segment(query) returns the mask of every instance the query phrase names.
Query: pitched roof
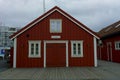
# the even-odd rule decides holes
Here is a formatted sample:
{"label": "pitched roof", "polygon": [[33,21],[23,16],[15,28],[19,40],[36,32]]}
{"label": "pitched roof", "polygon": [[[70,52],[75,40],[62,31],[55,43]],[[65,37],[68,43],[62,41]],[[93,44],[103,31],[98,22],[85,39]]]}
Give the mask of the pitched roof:
{"label": "pitched roof", "polygon": [[39,17],[27,25],[17,32],[12,35],[12,36],[9,37],[12,39],[13,39],[20,35],[27,30],[32,27],[39,22],[51,14],[56,11],[58,12],[73,22],[83,29],[87,32],[92,35],[98,39],[99,39],[99,36],[94,32],[90,29],[88,28],[83,24],[68,14],[58,7],[56,6],[54,7]]}
{"label": "pitched roof", "polygon": [[120,20],[104,28],[98,32],[99,36],[102,37],[108,36],[116,33],[120,32]]}

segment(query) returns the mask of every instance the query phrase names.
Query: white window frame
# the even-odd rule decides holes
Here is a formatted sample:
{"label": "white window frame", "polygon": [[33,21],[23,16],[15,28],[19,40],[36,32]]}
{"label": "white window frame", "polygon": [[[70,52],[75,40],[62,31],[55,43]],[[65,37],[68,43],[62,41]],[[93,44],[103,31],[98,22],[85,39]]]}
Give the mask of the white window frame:
{"label": "white window frame", "polygon": [[119,47],[120,41],[116,41],[115,44],[115,50],[120,50],[120,45]]}
{"label": "white window frame", "polygon": [[[83,57],[83,41],[82,40],[80,41],[71,41],[71,57]],[[73,49],[73,44],[76,44],[76,55],[74,54]],[[81,46],[80,48],[81,52],[80,53],[82,54],[78,54],[78,44],[82,45]]]}
{"label": "white window frame", "polygon": [[[62,20],[60,19],[50,19],[50,33],[62,33]],[[52,22],[54,21],[60,21],[60,30],[58,31],[57,29],[53,31],[52,26]]]}
{"label": "white window frame", "polygon": [[[29,53],[28,57],[31,58],[40,58],[41,56],[41,41],[35,41],[32,40],[28,41],[29,45],[28,48],[29,46]],[[35,44],[33,45],[38,44],[38,55],[35,54],[36,50],[36,46],[34,46],[34,52],[32,56],[31,54],[31,44]]]}

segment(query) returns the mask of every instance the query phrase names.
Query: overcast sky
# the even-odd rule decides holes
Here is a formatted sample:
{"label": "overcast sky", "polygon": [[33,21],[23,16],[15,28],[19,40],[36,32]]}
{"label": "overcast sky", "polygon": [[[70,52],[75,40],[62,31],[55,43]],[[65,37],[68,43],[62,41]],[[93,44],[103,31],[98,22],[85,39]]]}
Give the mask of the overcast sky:
{"label": "overcast sky", "polygon": [[[120,20],[120,0],[45,0],[46,4],[46,11],[47,11],[55,6],[57,6],[59,7],[72,16],[87,26],[91,29],[95,31],[98,31],[104,27],[105,27],[119,20]],[[3,25],[13,27],[23,27],[38,17],[43,14],[43,0],[0,0],[0,25]]]}

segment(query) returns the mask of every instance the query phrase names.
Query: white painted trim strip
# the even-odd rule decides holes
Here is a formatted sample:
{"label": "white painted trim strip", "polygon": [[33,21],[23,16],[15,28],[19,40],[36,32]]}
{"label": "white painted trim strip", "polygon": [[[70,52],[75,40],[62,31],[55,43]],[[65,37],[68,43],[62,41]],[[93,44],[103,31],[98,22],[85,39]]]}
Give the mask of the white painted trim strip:
{"label": "white painted trim strip", "polygon": [[55,11],[58,11],[59,12],[66,17],[73,22],[86,31],[98,39],[100,38],[98,37],[88,30],[78,23],[65,14],[58,9],[54,9],[54,10],[50,12],[35,22],[22,31],[17,34],[12,38],[10,39],[13,39],[25,31],[30,28],[34,25],[41,21],[43,19],[51,14]]}
{"label": "white painted trim strip", "polygon": [[97,42],[95,37],[93,37],[94,45],[94,66],[97,67]]}
{"label": "white painted trim strip", "polygon": [[51,36],[52,39],[60,39],[62,37],[60,36]]}
{"label": "white painted trim strip", "polygon": [[69,67],[69,63],[68,52],[68,41],[66,41],[66,67]]}
{"label": "white painted trim strip", "polygon": [[52,40],[46,41],[45,39],[44,44],[44,68],[46,68],[46,44],[49,43],[65,43],[66,45],[66,67],[70,66],[69,65],[68,58],[68,41],[64,41]]}
{"label": "white painted trim strip", "polygon": [[46,42],[44,40],[44,68],[46,68]]}
{"label": "white painted trim strip", "polygon": [[13,60],[13,68],[16,68],[16,61],[17,49],[17,38],[15,38],[14,41],[14,47]]}

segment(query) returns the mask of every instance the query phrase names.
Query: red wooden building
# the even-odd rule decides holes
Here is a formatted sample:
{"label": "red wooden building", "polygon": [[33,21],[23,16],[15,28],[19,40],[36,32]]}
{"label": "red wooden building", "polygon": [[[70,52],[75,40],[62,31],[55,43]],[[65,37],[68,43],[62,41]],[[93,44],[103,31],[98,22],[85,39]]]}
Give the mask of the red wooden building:
{"label": "red wooden building", "polygon": [[105,28],[104,28],[100,31],[98,33],[101,37],[102,42],[101,46],[98,47],[98,58],[104,60],[116,62],[119,62],[120,64],[120,21],[119,21],[115,23],[114,23],[111,25]]}
{"label": "red wooden building", "polygon": [[13,66],[14,68],[27,67],[60,67],[79,66],[97,66],[97,51],[96,40],[100,38],[91,30],[68,14],[58,7],[56,6],[44,14],[27,25],[19,31],[11,36],[11,39],[14,40],[14,48],[13,53],[14,51],[13,62]]}

